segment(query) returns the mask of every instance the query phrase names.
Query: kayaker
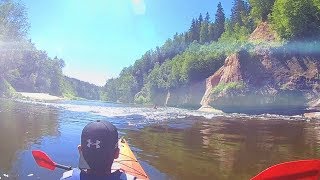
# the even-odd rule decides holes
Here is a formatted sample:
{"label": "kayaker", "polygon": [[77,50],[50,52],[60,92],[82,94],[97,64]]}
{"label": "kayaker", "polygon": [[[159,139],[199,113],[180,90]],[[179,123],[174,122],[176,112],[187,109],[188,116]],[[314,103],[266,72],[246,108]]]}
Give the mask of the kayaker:
{"label": "kayaker", "polygon": [[99,121],[92,122],[86,125],[82,131],[81,138],[81,145],[78,146],[80,156],[79,161],[79,168],[74,169],[70,171],[65,172],[61,179],[72,180],[108,180],[131,179],[135,179],[135,177],[131,175],[123,173],[118,170],[114,172],[111,172],[111,167],[113,163],[114,159],[118,158],[119,154],[118,139],[118,133],[116,127],[109,122],[105,121],[101,121],[97,120]]}

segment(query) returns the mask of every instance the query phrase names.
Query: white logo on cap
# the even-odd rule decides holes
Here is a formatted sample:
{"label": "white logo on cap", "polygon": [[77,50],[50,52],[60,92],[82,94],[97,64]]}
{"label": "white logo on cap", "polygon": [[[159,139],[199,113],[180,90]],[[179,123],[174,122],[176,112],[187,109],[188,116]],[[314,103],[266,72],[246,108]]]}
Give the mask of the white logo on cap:
{"label": "white logo on cap", "polygon": [[88,138],[87,143],[87,147],[89,147],[90,149],[91,145],[93,145],[97,148],[96,149],[100,148],[100,145],[99,145],[101,141],[97,140],[96,141],[95,143],[92,143],[90,138],[89,140]]}

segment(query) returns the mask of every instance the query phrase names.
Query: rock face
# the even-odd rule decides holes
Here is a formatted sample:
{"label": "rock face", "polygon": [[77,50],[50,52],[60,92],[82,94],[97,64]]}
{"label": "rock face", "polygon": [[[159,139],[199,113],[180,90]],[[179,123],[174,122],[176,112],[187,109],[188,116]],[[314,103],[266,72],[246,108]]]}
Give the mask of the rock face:
{"label": "rock face", "polygon": [[153,93],[154,95],[152,98],[155,105],[161,105],[172,107],[177,107],[190,108],[195,109],[200,107],[200,102],[206,89],[205,85],[205,81],[200,82],[196,83],[190,85],[174,89],[172,89],[165,91],[159,91],[155,93]]}
{"label": "rock face", "polygon": [[217,113],[228,112],[240,112],[252,114],[271,113],[292,115],[297,114],[310,113],[305,116],[314,117],[319,117],[320,115],[317,111],[320,111],[320,54],[308,53],[297,50],[298,46],[290,44],[283,45],[279,47],[272,45],[278,36],[269,27],[268,23],[264,22],[259,25],[249,38],[252,43],[257,44],[249,51],[245,49],[239,52],[233,54],[226,58],[223,66],[217,71],[203,82],[196,83],[188,86],[159,93],[155,99],[161,104],[178,107],[197,107],[202,106],[199,110]]}
{"label": "rock face", "polygon": [[249,39],[250,41],[254,41],[256,40],[260,41],[271,42],[276,40],[277,36],[271,29],[269,24],[267,22],[263,22],[258,25],[258,26],[253,32],[250,36]]}
{"label": "rock face", "polygon": [[[251,112],[256,111],[267,112],[282,111],[285,109],[295,112],[306,107],[308,102],[314,100],[320,93],[319,64],[319,60],[305,57],[299,57],[293,56],[286,59],[283,56],[279,57],[270,50],[261,51],[257,50],[253,56],[251,56],[245,52],[240,52],[227,58],[223,67],[213,75],[206,80],[206,92],[201,102],[201,105],[210,105],[216,108],[232,112]],[[242,86],[235,86],[240,83]]]}
{"label": "rock face", "polygon": [[235,54],[230,56],[225,60],[225,64],[214,74],[208,78],[206,80],[206,89],[205,94],[202,99],[200,103],[203,106],[208,106],[211,99],[211,93],[212,89],[218,85],[220,83],[238,82],[243,80],[242,78],[240,62],[239,61],[239,54]]}
{"label": "rock face", "polygon": [[163,99],[165,100],[164,104],[167,106],[181,107],[194,108],[199,108],[200,106],[199,102],[200,102],[202,97],[205,92],[205,82],[203,81],[204,82],[199,82],[186,87],[175,89],[171,90],[166,93],[166,97]]}
{"label": "rock face", "polygon": [[[305,54],[293,51],[289,48],[293,46],[286,46],[275,48],[257,45],[252,52],[241,51],[237,53],[233,54],[226,58],[224,65],[215,73],[206,80],[206,90],[200,104],[205,107],[210,106],[228,112],[261,113],[301,114],[305,112],[305,109],[309,107],[311,102],[315,102],[319,100],[320,92],[320,56],[315,54]],[[258,27],[250,36],[250,40],[255,40],[272,41],[276,39],[276,36],[272,34],[270,29],[267,23],[261,23]]]}

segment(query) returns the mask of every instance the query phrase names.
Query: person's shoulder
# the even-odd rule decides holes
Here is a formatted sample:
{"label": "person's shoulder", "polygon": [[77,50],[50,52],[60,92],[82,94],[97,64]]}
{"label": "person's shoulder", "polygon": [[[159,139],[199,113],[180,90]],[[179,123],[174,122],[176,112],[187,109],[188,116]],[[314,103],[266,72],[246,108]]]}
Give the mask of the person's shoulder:
{"label": "person's shoulder", "polygon": [[119,173],[121,173],[120,176],[120,180],[136,180],[137,178],[135,176],[121,172]]}
{"label": "person's shoulder", "polygon": [[[60,180],[72,180],[89,179],[95,178],[97,177],[81,176],[81,170],[76,168],[69,171],[63,173],[63,175]],[[135,176],[121,172],[119,170],[112,173],[110,177],[110,175],[104,177],[103,179],[122,180],[136,180],[137,178]],[[101,178],[101,177],[102,176],[98,177]]]}
{"label": "person's shoulder", "polygon": [[110,179],[115,180],[135,180],[138,179],[134,176],[129,174],[127,174],[118,170],[114,172],[113,172],[111,176],[109,176]]}
{"label": "person's shoulder", "polygon": [[81,171],[80,169],[75,168],[69,171],[64,172],[62,178],[61,176],[60,180],[78,180],[80,179],[80,175]]}

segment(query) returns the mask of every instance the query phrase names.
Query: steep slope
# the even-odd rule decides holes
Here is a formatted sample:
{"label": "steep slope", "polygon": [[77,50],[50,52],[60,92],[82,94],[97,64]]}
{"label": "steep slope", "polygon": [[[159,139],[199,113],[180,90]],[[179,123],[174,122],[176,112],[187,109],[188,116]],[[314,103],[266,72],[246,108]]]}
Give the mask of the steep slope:
{"label": "steep slope", "polygon": [[257,27],[252,33],[249,38],[250,41],[259,41],[272,42],[276,40],[277,38],[277,36],[275,32],[273,31],[268,23],[269,22],[261,22]]}
{"label": "steep slope", "polygon": [[239,54],[234,54],[230,56],[225,60],[225,64],[214,74],[208,78],[206,80],[206,89],[205,94],[202,99],[200,104],[203,106],[208,106],[211,99],[211,92],[213,88],[218,86],[218,84],[233,82],[238,82],[242,81],[242,76],[240,70],[241,70],[240,65],[239,58]]}
{"label": "steep slope", "polygon": [[[300,114],[304,112],[311,102],[315,101],[319,98],[320,90],[320,79],[319,75],[320,67],[320,56],[316,54],[306,54],[287,48],[293,46],[285,45],[281,47],[274,48],[270,46],[260,45],[256,45],[251,53],[246,50],[233,54],[226,59],[224,66],[206,80],[206,91],[201,102],[202,106],[211,106],[222,110],[226,112],[265,113]],[[250,40],[272,43],[277,38],[270,28],[267,23],[262,23],[257,28],[250,36]]]}
{"label": "steep slope", "polygon": [[166,106],[172,106],[194,108],[199,108],[200,104],[198,103],[201,101],[202,97],[205,92],[206,88],[205,87],[205,83],[204,81],[202,82],[195,83],[193,84],[185,87],[169,90],[168,92],[165,99],[166,100],[165,103]]}
{"label": "steep slope", "polygon": [[1,77],[0,78],[0,97],[13,97],[17,95],[16,91],[15,90],[8,81]]}

